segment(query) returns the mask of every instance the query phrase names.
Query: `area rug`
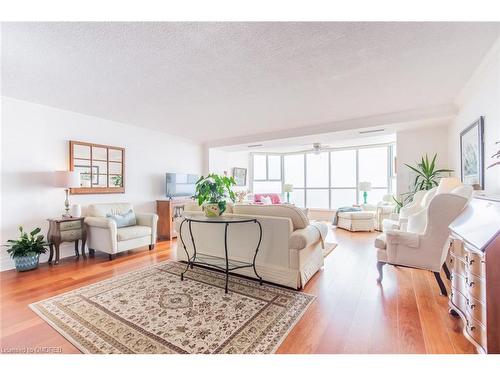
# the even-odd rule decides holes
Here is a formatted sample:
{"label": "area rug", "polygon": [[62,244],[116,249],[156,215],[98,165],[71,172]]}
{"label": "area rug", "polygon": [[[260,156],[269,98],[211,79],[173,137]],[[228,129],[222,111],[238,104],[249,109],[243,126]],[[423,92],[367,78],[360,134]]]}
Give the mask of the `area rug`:
{"label": "area rug", "polygon": [[262,354],[274,352],[307,309],[315,297],[298,291],[265,284],[261,286],[256,281],[234,276],[230,277],[228,294],[224,293],[225,275],[219,272],[196,267],[185,274],[184,282],[180,280],[180,274],[185,268],[185,264],[172,261],[167,261],[94,284],[30,305],[31,309],[84,353],[255,353]]}
{"label": "area rug", "polygon": [[325,246],[323,250],[323,257],[326,258],[337,246],[337,244],[335,243],[325,243]]}

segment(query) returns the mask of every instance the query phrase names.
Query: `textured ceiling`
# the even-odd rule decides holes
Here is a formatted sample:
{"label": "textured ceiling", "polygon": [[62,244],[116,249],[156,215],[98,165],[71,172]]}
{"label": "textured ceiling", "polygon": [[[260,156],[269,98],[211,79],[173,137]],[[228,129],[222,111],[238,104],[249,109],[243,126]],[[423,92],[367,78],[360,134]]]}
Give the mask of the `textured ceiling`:
{"label": "textured ceiling", "polygon": [[204,23],[163,23],[2,23],[2,95],[127,123],[161,130],[202,142],[342,120],[448,104],[452,102],[499,34],[499,23]]}

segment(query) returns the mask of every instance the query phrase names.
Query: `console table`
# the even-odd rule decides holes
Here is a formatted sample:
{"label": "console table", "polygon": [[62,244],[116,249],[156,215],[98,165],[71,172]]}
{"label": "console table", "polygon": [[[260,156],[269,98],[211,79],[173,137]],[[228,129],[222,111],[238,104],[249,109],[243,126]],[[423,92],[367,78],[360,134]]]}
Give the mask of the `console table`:
{"label": "console table", "polygon": [[[201,265],[216,269],[225,272],[226,277],[225,284],[225,293],[228,293],[228,286],[229,272],[238,269],[251,267],[259,280],[260,285],[262,285],[262,279],[257,272],[255,264],[256,259],[262,239],[262,227],[259,221],[254,218],[230,216],[221,216],[213,218],[207,217],[203,215],[194,215],[190,216],[184,216],[179,229],[179,235],[188,260],[186,268],[181,274],[181,280],[184,281],[184,274],[195,265]],[[248,223],[253,223],[258,225],[259,229],[259,236],[252,263],[248,262],[237,261],[229,259],[228,240],[227,242],[229,226],[233,224],[245,224]],[[200,223],[206,225],[224,225],[224,253],[225,257],[221,258],[210,255],[197,252],[195,241],[192,229],[192,223]],[[182,228],[187,223],[189,232],[193,247],[193,255],[191,256],[188,251],[182,233]]]}
{"label": "console table", "polygon": [[47,239],[49,244],[50,252],[48,263],[52,263],[54,254],[54,246],[55,248],[55,259],[54,264],[58,264],[60,256],[60,244],[63,242],[74,242],[76,257],[79,257],[78,244],[81,239],[81,251],[84,258],[85,256],[86,230],[84,222],[84,217],[75,217],[73,218],[67,218],[47,219],[49,222],[49,229]]}

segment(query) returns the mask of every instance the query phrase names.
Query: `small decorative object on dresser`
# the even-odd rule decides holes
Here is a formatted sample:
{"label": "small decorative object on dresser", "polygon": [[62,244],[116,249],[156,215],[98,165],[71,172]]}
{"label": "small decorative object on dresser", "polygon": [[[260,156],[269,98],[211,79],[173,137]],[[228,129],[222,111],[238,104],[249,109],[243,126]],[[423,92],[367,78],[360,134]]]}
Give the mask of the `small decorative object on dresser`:
{"label": "small decorative object on dresser", "polygon": [[450,269],[450,275],[452,286],[449,302],[451,314],[460,317],[464,322],[464,334],[477,348],[480,353],[500,354],[500,207],[500,201],[481,197],[473,199],[464,211],[450,226],[450,253],[447,261]]}
{"label": "small decorative object on dresser", "polygon": [[48,219],[49,223],[49,229],[47,237],[49,243],[50,253],[48,262],[52,264],[54,253],[54,247],[55,249],[55,259],[54,264],[58,264],[60,257],[60,244],[64,242],[74,242],[75,255],[78,259],[79,253],[78,246],[81,239],[81,250],[83,257],[86,257],[85,252],[85,245],[87,236],[83,217],[74,217],[76,218]]}

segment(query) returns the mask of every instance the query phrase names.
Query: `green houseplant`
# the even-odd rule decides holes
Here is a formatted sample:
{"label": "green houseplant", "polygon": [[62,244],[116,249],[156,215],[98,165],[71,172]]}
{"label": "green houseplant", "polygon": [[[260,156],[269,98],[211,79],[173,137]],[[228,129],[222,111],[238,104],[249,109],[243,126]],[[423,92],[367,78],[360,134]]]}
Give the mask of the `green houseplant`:
{"label": "green houseplant", "polygon": [[41,254],[45,253],[48,245],[45,241],[43,235],[39,234],[41,230],[40,228],[36,228],[29,233],[25,232],[24,231],[22,226],[19,227],[20,237],[16,240],[7,240],[8,244],[3,246],[8,247],[7,251],[13,259],[17,270],[20,271],[25,271],[37,268],[38,266],[40,253]]}
{"label": "green houseplant", "polygon": [[411,200],[416,192],[422,190],[429,190],[438,185],[440,179],[443,173],[449,173],[454,171],[451,169],[436,169],[436,161],[437,155],[436,153],[430,162],[427,155],[421,157],[421,162],[416,165],[418,166],[412,166],[408,164],[404,164],[417,174],[414,181],[410,192],[403,194],[407,196],[405,200]]}
{"label": "green houseplant", "polygon": [[234,202],[236,198],[235,194],[232,190],[232,186],[237,185],[233,177],[221,176],[214,174],[210,174],[205,177],[203,176],[196,182],[196,191],[194,198],[198,201],[198,205],[203,207],[206,216],[211,217],[221,216],[227,207],[227,200]]}

